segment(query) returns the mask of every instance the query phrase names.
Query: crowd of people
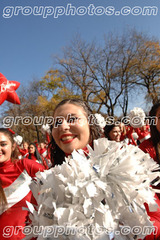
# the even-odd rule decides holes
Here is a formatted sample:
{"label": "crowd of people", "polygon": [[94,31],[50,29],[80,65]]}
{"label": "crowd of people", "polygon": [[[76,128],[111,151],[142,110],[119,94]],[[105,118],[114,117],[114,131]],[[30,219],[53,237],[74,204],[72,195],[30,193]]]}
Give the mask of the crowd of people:
{"label": "crowd of people", "polygon": [[[86,104],[86,103],[78,99],[66,99],[59,103],[54,110],[53,115],[54,119],[58,119],[51,128],[51,139],[47,146],[43,143],[38,144],[25,142],[24,141],[23,146],[17,146],[13,139],[13,134],[7,129],[1,128],[0,131],[0,209],[1,213],[0,218],[0,239],[6,239],[19,240],[24,238],[23,227],[28,224],[29,220],[28,215],[29,215],[26,204],[26,201],[37,204],[33,196],[29,186],[36,173],[64,163],[66,157],[68,157],[75,150],[82,149],[87,156],[88,151],[87,147],[88,143],[93,149],[93,141],[100,138],[104,137],[111,141],[123,142],[127,145],[131,144],[137,146],[143,151],[148,154],[160,165],[160,103],[155,104],[152,108],[149,114],[150,117],[155,117],[156,121],[147,122],[143,126],[136,128],[130,125],[126,125],[121,122],[117,123],[107,124],[104,128],[103,134],[99,125],[95,124],[88,125],[88,116],[95,117]],[[150,212],[148,206],[145,205],[148,216],[153,223],[157,231],[145,237],[145,240],[160,239],[160,211],[158,208],[156,212]],[[159,195],[154,195],[158,206],[160,209],[160,204]],[[18,156],[17,153],[17,147],[18,149]]]}

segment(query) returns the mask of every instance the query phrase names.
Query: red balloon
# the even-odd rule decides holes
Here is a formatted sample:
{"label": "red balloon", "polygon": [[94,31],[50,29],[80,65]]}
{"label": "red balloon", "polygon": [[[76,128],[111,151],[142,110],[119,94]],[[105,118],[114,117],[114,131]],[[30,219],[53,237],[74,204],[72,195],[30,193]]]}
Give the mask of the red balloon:
{"label": "red balloon", "polygon": [[14,91],[19,87],[20,83],[16,81],[11,81],[7,80],[3,74],[1,72],[0,74],[0,105],[6,100],[12,103],[16,104],[20,104],[20,101],[18,96],[16,92]]}

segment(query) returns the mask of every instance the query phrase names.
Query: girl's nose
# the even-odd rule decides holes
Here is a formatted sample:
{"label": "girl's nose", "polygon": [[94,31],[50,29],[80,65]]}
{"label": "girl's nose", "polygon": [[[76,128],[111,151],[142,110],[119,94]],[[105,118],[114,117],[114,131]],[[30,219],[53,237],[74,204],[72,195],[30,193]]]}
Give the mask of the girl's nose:
{"label": "girl's nose", "polygon": [[70,125],[66,120],[65,118],[60,126],[61,129],[64,130],[70,129]]}

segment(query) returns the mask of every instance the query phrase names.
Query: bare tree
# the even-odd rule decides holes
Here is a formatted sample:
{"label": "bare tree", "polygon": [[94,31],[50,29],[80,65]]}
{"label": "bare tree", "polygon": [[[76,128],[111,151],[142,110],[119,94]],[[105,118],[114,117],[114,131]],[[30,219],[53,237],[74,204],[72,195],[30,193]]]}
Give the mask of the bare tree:
{"label": "bare tree", "polygon": [[128,93],[132,85],[133,74],[131,62],[133,63],[132,59],[135,58],[136,43],[136,39],[135,39],[128,35],[129,37],[125,35],[120,38],[116,38],[111,35],[106,37],[104,42],[104,46],[100,47],[93,42],[89,43],[82,41],[80,37],[74,39],[70,46],[66,47],[65,46],[63,59],[58,59],[58,61],[60,68],[64,75],[66,75],[71,88],[79,92],[77,93],[81,95],[83,100],[87,102],[94,110],[98,112],[107,109],[107,115],[114,115],[114,108],[118,105],[122,108],[124,113],[126,114],[128,105]]}

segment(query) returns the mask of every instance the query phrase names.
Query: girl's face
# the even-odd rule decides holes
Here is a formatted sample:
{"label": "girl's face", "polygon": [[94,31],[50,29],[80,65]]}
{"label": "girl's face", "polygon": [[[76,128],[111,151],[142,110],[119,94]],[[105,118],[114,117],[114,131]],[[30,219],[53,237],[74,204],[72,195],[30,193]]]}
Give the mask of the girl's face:
{"label": "girl's face", "polygon": [[12,144],[8,136],[3,133],[0,132],[0,163],[8,161],[11,157],[12,152],[13,148],[12,150]]}
{"label": "girl's face", "polygon": [[44,145],[44,143],[40,143],[40,147],[42,150],[45,146]]}
{"label": "girl's face", "polygon": [[30,146],[29,144],[29,153],[34,154],[35,150],[35,146],[31,144]]}
{"label": "girl's face", "polygon": [[160,106],[157,110],[156,114],[157,120],[157,122],[156,127],[159,133],[160,133]]}
{"label": "girl's face", "polygon": [[25,149],[28,149],[28,144],[25,142],[23,145],[24,150]]}
{"label": "girl's face", "polygon": [[120,141],[121,131],[118,125],[117,127],[115,127],[111,130],[109,134],[110,140],[115,140],[113,141],[119,142]]}
{"label": "girl's face", "polygon": [[67,103],[57,108],[54,115],[54,120],[55,120],[52,132],[52,135],[56,143],[62,151],[69,154],[70,153],[75,149],[76,150],[84,148],[89,142],[90,134],[90,130],[88,122],[88,120],[82,107],[69,103]]}

